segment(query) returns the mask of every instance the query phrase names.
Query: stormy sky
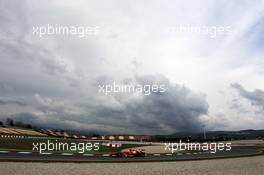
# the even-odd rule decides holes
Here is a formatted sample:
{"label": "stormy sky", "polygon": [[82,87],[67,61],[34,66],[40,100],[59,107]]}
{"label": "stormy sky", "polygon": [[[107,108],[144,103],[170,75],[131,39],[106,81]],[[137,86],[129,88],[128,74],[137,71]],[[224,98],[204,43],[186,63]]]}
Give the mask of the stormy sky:
{"label": "stormy sky", "polygon": [[[202,131],[203,126],[210,130],[264,129],[264,60],[263,56],[264,36],[264,0],[243,1],[228,0],[218,1],[205,0],[199,2],[194,0],[178,1],[171,1],[145,0],[136,2],[131,0],[125,1],[120,0],[76,1],[39,1],[27,0],[23,1],[15,0],[8,1],[0,0],[0,121],[10,118],[42,127],[70,130],[81,130],[120,134],[165,134],[183,131]],[[165,93],[153,93],[146,95],[139,93],[113,93],[108,95],[98,92],[98,85],[115,82],[122,83],[132,82],[143,85],[150,84],[163,84],[167,87]],[[53,34],[41,36],[34,34],[34,28],[48,25],[55,26],[96,27],[97,32],[86,36]],[[190,30],[180,31],[179,26],[192,27],[201,30],[195,32]],[[212,33],[212,28],[222,28],[218,33]],[[211,29],[206,32],[200,29]]]}

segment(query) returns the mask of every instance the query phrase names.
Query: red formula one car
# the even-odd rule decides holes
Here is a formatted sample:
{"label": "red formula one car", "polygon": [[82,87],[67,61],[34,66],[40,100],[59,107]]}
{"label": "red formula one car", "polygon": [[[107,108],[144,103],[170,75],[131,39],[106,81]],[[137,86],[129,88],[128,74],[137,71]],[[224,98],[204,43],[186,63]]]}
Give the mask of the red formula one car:
{"label": "red formula one car", "polygon": [[130,149],[124,152],[115,152],[110,155],[113,157],[145,157],[145,151],[141,149],[136,150],[134,149]]}

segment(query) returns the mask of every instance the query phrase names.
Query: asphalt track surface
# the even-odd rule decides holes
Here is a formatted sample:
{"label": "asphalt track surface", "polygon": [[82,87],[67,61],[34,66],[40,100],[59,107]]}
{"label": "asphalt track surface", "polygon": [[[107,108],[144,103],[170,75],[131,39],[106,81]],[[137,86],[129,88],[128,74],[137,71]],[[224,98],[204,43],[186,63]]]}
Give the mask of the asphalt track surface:
{"label": "asphalt track surface", "polygon": [[148,154],[144,157],[132,157],[128,158],[118,157],[112,157],[108,154],[95,155],[79,154],[51,154],[47,155],[25,152],[0,152],[0,161],[25,161],[56,162],[133,162],[156,161],[173,161],[194,160],[198,160],[207,159],[236,157],[247,156],[253,156],[262,154],[262,151],[252,147],[236,147],[229,151],[218,151],[217,153],[201,152],[192,153],[158,154],[160,153],[154,154]]}

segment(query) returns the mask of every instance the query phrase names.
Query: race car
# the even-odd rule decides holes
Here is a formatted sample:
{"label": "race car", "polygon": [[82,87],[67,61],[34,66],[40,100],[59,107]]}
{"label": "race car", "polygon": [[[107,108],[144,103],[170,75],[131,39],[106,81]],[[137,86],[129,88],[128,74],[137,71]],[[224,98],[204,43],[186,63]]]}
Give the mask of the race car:
{"label": "race car", "polygon": [[124,153],[124,157],[144,157],[145,155],[145,151],[141,149],[136,150],[132,149],[128,149],[130,150],[124,152],[123,155]]}
{"label": "race car", "polygon": [[134,150],[136,149],[130,149],[124,152],[114,152],[110,155],[113,157],[145,157],[145,151],[142,149]]}

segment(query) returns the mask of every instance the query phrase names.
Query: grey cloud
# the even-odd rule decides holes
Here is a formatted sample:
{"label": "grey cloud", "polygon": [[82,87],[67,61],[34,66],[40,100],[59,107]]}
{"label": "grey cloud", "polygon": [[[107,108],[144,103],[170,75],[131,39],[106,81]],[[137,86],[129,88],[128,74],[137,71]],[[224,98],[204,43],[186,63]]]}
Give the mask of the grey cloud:
{"label": "grey cloud", "polygon": [[14,104],[21,106],[25,106],[28,105],[24,103],[16,100],[12,100],[0,99],[0,105]]}
{"label": "grey cloud", "polygon": [[229,108],[232,110],[235,110],[241,114],[249,113],[251,111],[246,109],[245,109],[243,105],[237,102],[233,101],[232,102],[232,103]]}
{"label": "grey cloud", "polygon": [[[85,130],[93,130],[98,129],[112,133],[155,133],[160,134],[186,130],[199,130],[201,124],[199,117],[208,113],[208,106],[205,96],[180,85],[171,83],[164,75],[151,75],[130,77],[131,70],[119,73],[117,68],[126,65],[126,61],[122,62],[126,56],[133,57],[133,55],[123,54],[122,50],[130,46],[128,40],[123,37],[132,31],[120,32],[117,41],[120,41],[121,45],[116,45],[109,41],[104,42],[104,36],[92,38],[88,40],[81,40],[70,37],[66,38],[54,36],[40,38],[32,36],[31,27],[55,23],[71,25],[97,25],[93,18],[78,18],[84,12],[88,12],[87,16],[94,16],[94,11],[84,8],[73,16],[68,5],[56,6],[49,4],[17,2],[1,2],[4,4],[0,8],[1,25],[0,30],[0,58],[0,96],[16,99],[24,98],[25,103],[31,107],[30,112],[21,113],[22,108],[15,115],[5,116],[31,122],[44,127],[73,128],[81,128]],[[111,96],[106,96],[97,93],[96,85],[91,82],[101,75],[97,83],[103,83],[122,78],[122,83],[128,83],[134,80],[140,84],[163,83],[167,86],[167,90],[164,94],[154,93],[148,96],[132,94],[115,94]],[[107,27],[113,23],[119,24],[119,20],[109,20],[98,16],[101,24]],[[0,101],[0,103],[8,105],[21,104],[14,101]],[[136,71],[142,66],[141,62],[133,61]],[[100,14],[107,16],[109,12],[100,11]],[[101,10],[101,3],[94,6]],[[116,71],[112,69],[117,69],[117,77],[112,76]],[[133,23],[138,25],[138,20],[134,19]],[[118,19],[113,15],[111,19]],[[106,58],[101,61],[97,58]],[[127,22],[127,18],[122,20]],[[117,55],[121,58],[116,59]]]}
{"label": "grey cloud", "polygon": [[240,96],[241,96],[246,99],[252,104],[250,105],[257,106],[258,106],[262,108],[264,112],[264,91],[259,89],[255,89],[254,91],[249,91],[245,90],[245,89],[242,85],[235,83],[230,85],[232,86],[231,87],[235,89],[239,92]]}
{"label": "grey cloud", "polygon": [[98,122],[126,129],[131,132],[142,133],[153,133],[157,134],[164,133],[170,133],[178,131],[197,131],[201,129],[202,124],[198,118],[202,115],[206,115],[209,107],[203,94],[194,93],[189,89],[181,85],[173,84],[165,77],[161,75],[150,75],[146,76],[135,77],[137,82],[143,84],[165,84],[167,89],[166,93],[153,93],[148,96],[143,95],[137,98],[134,98],[130,95],[120,98],[118,94],[113,97],[118,103],[122,107],[117,109],[115,108],[98,106],[95,110],[94,114],[96,117],[94,122]]}
{"label": "grey cloud", "polygon": [[121,94],[117,93],[110,96],[94,93],[89,94],[89,96],[70,99],[65,98],[60,100],[49,97],[43,97],[37,94],[35,97],[37,101],[31,104],[37,109],[41,111],[43,116],[39,117],[37,114],[23,113],[6,117],[14,117],[20,120],[26,121],[30,121],[34,124],[45,127],[55,127],[63,129],[81,129],[88,131],[97,131],[102,133],[143,134],[166,134],[181,131],[200,131],[202,127],[202,123],[200,120],[200,115],[206,115],[209,107],[206,100],[205,95],[196,93],[184,86],[171,83],[164,75],[149,75],[145,76],[139,76],[128,78],[141,84],[165,84],[167,91],[163,93],[153,93],[147,96],[142,94]]}

